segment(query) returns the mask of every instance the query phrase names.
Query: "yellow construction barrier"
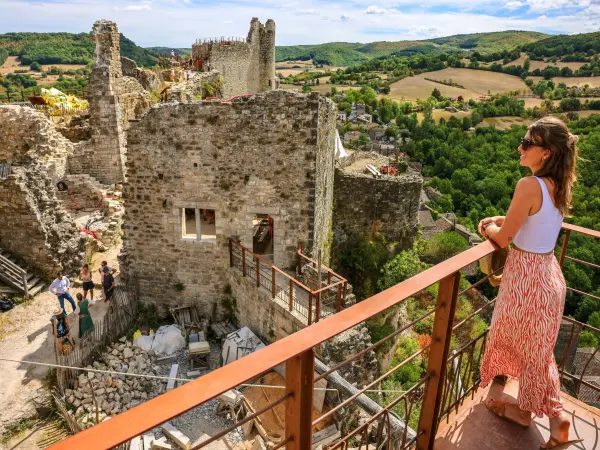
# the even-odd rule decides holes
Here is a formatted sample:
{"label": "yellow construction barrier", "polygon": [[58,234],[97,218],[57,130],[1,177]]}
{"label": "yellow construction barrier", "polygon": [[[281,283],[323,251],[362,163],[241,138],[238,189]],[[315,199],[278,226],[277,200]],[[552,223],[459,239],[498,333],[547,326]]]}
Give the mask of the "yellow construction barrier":
{"label": "yellow construction barrier", "polygon": [[89,109],[89,102],[72,95],[68,95],[55,88],[48,89],[42,88],[41,91],[41,96],[45,101],[48,106],[48,113],[53,116],[69,114],[73,114],[77,112]]}

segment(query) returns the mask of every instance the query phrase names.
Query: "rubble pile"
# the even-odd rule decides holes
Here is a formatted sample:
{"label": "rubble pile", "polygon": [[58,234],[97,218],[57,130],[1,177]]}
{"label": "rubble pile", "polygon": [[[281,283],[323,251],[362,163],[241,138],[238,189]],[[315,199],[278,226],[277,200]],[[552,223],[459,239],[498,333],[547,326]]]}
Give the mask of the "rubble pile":
{"label": "rubble pile", "polygon": [[[74,389],[65,389],[65,399],[71,413],[83,428],[88,428],[96,424],[96,412],[98,412],[98,421],[101,422],[112,416],[134,407],[160,393],[164,383],[158,380],[92,372],[80,374],[74,385]],[[135,346],[123,337],[119,342],[109,346],[100,359],[103,362],[95,361],[92,366],[86,366],[90,369],[106,370],[127,373],[155,375],[156,369],[153,365],[153,357]]]}

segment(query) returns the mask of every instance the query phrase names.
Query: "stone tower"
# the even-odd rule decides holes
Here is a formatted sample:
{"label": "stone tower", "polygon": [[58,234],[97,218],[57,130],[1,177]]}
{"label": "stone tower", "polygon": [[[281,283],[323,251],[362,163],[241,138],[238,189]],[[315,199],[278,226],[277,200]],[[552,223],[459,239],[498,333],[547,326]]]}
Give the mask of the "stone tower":
{"label": "stone tower", "polygon": [[121,67],[120,50],[120,35],[114,22],[103,20],[95,22],[92,32],[95,45],[95,58],[89,81],[90,122],[92,129],[91,145],[94,153],[94,169],[89,173],[102,182],[106,184],[121,183],[124,179],[124,173],[126,149],[126,140],[121,119],[122,113],[119,95],[119,85],[123,76]]}
{"label": "stone tower", "polygon": [[198,69],[218,71],[223,79],[224,85],[224,97],[246,94],[252,94],[278,89],[278,80],[275,73],[275,22],[270,18],[264,26],[257,18],[252,18],[247,38],[230,38],[210,39],[199,41],[192,45],[192,57],[194,66]]}

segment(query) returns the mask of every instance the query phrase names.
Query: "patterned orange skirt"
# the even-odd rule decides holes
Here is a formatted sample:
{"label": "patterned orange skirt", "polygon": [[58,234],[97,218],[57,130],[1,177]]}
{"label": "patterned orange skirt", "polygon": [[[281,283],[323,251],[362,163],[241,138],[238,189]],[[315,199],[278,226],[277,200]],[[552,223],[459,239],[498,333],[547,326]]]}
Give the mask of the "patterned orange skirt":
{"label": "patterned orange skirt", "polygon": [[562,318],[566,294],[566,284],[558,262],[553,254],[544,255],[512,250],[509,255],[506,263],[481,366],[481,386],[486,387],[496,375],[507,375],[518,379],[519,385],[518,405],[522,410],[531,411],[539,417],[545,416],[554,417],[564,410],[560,398],[560,384],[558,371],[553,353]]}

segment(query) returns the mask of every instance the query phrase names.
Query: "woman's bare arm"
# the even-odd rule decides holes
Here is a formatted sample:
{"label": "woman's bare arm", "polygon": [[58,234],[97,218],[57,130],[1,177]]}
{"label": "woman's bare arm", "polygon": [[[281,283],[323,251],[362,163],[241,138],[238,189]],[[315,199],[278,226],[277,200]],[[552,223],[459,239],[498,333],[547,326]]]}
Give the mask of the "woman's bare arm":
{"label": "woman's bare arm", "polygon": [[514,195],[507,213],[503,220],[500,227],[496,224],[489,225],[485,229],[485,234],[502,248],[509,246],[531,211],[533,200],[539,190],[539,183],[532,177],[527,177],[520,180],[517,184]]}

